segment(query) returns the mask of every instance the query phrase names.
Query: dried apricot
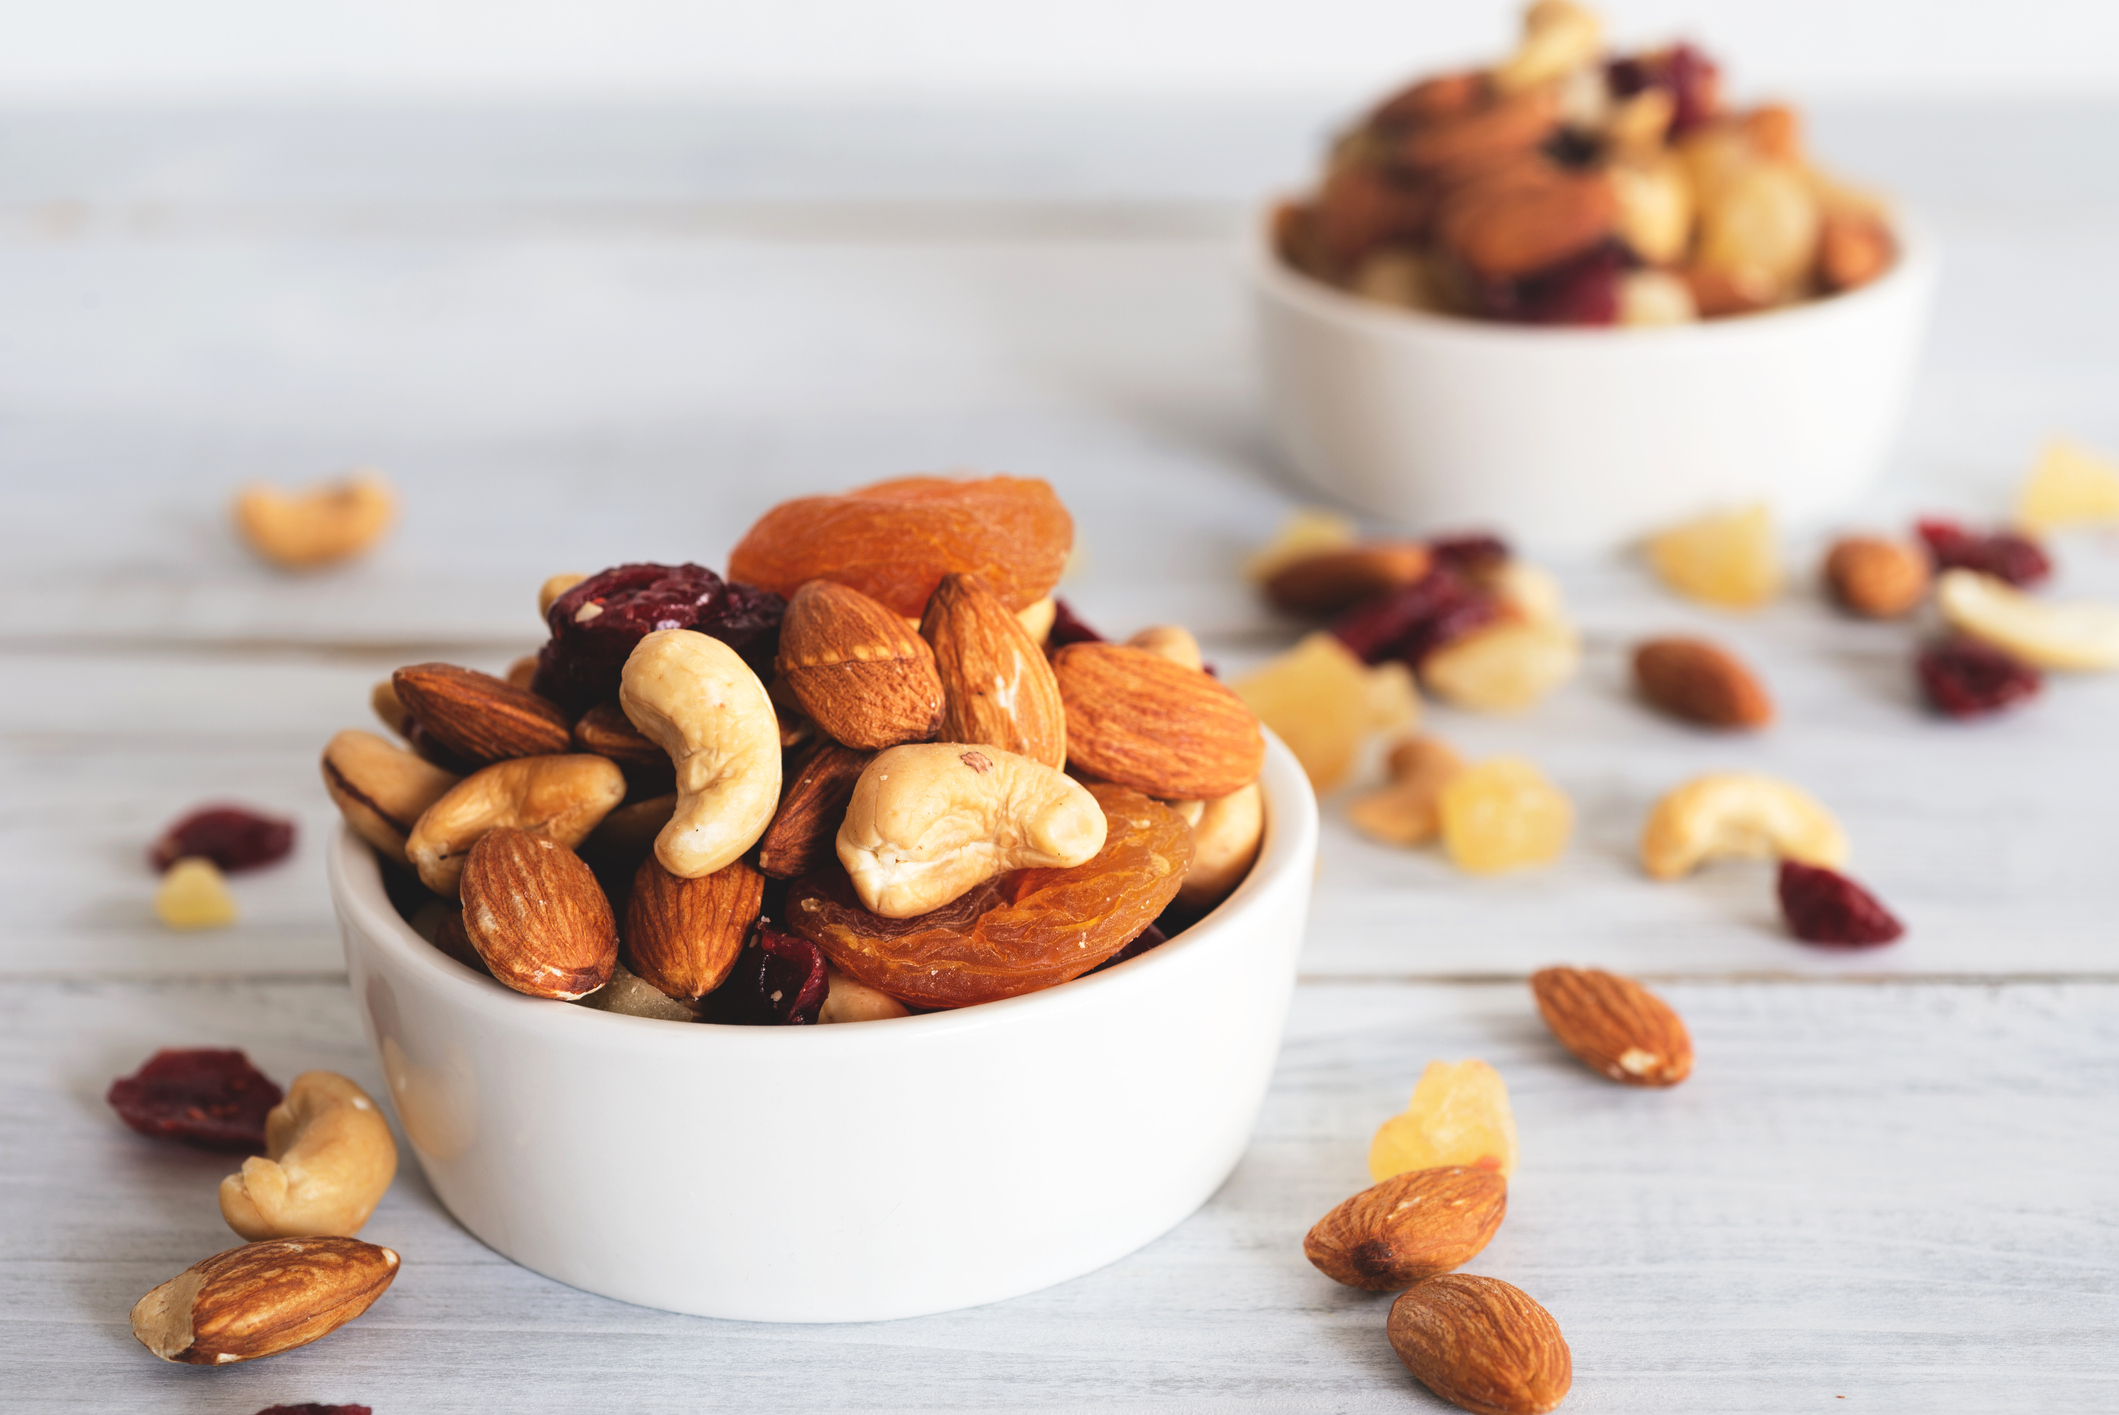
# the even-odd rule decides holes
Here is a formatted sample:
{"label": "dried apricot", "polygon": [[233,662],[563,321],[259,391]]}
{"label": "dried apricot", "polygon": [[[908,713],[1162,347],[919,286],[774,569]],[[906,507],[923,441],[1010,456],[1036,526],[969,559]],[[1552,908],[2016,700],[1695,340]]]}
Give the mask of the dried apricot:
{"label": "dried apricot", "polygon": [[152,1138],[178,1140],[204,1149],[256,1153],[265,1151],[265,1117],[282,1099],[281,1088],[253,1066],[241,1050],[193,1049],[158,1050],[134,1075],[113,1081],[105,1099],[129,1127]]}
{"label": "dried apricot", "polygon": [[1379,1182],[1408,1171],[1458,1165],[1496,1170],[1505,1177],[1511,1176],[1518,1160],[1517,1136],[1505,1082],[1488,1063],[1473,1058],[1459,1063],[1431,1062],[1423,1073],[1404,1112],[1385,1121],[1375,1135],[1369,1157],[1371,1178]]}
{"label": "dried apricot", "polygon": [[823,578],[858,589],[904,617],[918,617],[943,574],[974,573],[1014,612],[1044,597],[1058,581],[1072,545],[1073,521],[1050,487],[1043,480],[1002,477],[968,480],[911,476],[836,495],[797,498],[774,507],[749,530],[730,554],[729,576],[786,596],[810,579]]}
{"label": "dried apricot", "polygon": [[1104,811],[1108,826],[1105,847],[1086,864],[1067,869],[1027,869],[990,880],[937,911],[903,920],[884,919],[863,909],[844,871],[831,868],[802,877],[790,889],[788,910],[793,928],[820,946],[833,964],[856,979],[918,1008],[955,1008],[1026,993],[1070,980],[1106,961],[1143,932],[1175,897],[1191,860],[1190,828],[1176,812],[1128,788],[1096,782],[1087,786]]}

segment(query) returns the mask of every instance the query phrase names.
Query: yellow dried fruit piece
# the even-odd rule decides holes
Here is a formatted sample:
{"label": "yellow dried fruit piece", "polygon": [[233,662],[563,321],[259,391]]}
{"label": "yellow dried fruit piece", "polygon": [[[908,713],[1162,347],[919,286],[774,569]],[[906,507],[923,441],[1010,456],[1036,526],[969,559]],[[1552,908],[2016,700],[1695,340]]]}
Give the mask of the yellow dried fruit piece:
{"label": "yellow dried fruit piece", "polygon": [[154,900],[156,915],[167,928],[179,931],[193,931],[223,927],[233,924],[237,917],[236,905],[220,870],[211,860],[201,857],[185,857],[176,861],[164,874]]}
{"label": "yellow dried fruit piece", "polygon": [[1653,878],[1676,879],[1709,860],[1720,858],[1783,858],[1832,869],[1843,868],[1850,850],[1845,832],[1826,807],[1795,785],[1761,773],[1713,773],[1685,783],[1660,799],[1650,814],[1639,845],[1643,866]]}
{"label": "yellow dried fruit piece", "polygon": [[1650,540],[1647,553],[1656,572],[1670,589],[1700,602],[1730,608],[1754,608],[1775,597],[1782,582],[1770,509],[1761,503],[1739,511],[1716,513],[1667,529]]}
{"label": "yellow dried fruit piece", "polygon": [[1437,803],[1444,846],[1453,863],[1469,873],[1488,874],[1548,863],[1564,851],[1572,829],[1573,809],[1568,797],[1550,782],[1528,760],[1500,758],[1478,764],[1454,776],[1443,786]]}
{"label": "yellow dried fruit piece", "polygon": [[1372,731],[1408,731],[1418,724],[1420,716],[1420,700],[1410,666],[1398,661],[1390,661],[1367,669],[1368,701],[1369,708],[1368,725]]}
{"label": "yellow dried fruit piece", "polygon": [[1421,665],[1421,678],[1432,691],[1453,705],[1475,711],[1506,712],[1527,708],[1574,676],[1580,667],[1581,654],[1577,635],[1565,625],[1551,621],[1534,623],[1505,621],[1477,629],[1429,653]]}
{"label": "yellow dried fruit piece", "polygon": [[2119,522],[2119,465],[2080,445],[2064,440],[2049,442],[2019,493],[2015,519],[2020,526],[2032,532],[2043,532],[2063,526]]}
{"label": "yellow dried fruit piece", "polygon": [[1251,555],[1245,562],[1244,572],[1247,579],[1262,584],[1284,567],[1321,552],[1351,546],[1357,542],[1357,529],[1350,519],[1339,513],[1319,508],[1301,508],[1291,514],[1272,540]]}
{"label": "yellow dried fruit piece", "polygon": [[1452,1166],[1494,1169],[1505,1177],[1513,1175],[1518,1159],[1517,1133],[1504,1081],[1492,1067],[1479,1059],[1453,1063],[1431,1061],[1416,1086],[1406,1111],[1385,1121],[1373,1139],[1369,1157],[1370,1174],[1376,1183],[1413,1170]]}
{"label": "yellow dried fruit piece", "polygon": [[1948,570],[1936,581],[1936,601],[1946,620],[1955,628],[2046,669],[2098,671],[2119,668],[2119,606],[2093,602],[2054,603],[2020,591],[1995,577],[1963,569]]}
{"label": "yellow dried fruit piece", "polygon": [[1369,669],[1333,635],[1321,630],[1231,685],[1254,714],[1289,745],[1318,792],[1328,791],[1346,777],[1379,712]]}

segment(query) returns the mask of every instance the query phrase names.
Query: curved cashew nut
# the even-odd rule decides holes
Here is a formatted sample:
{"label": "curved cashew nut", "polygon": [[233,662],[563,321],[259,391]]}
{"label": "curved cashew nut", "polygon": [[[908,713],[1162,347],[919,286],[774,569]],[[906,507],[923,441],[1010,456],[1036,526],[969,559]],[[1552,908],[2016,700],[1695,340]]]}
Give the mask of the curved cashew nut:
{"label": "curved cashew nut", "polygon": [[670,873],[686,880],[714,873],[744,853],[764,832],[778,808],[782,780],[779,721],[763,683],[734,650],[715,638],[690,630],[661,630],[646,635],[628,657],[621,679],[620,703],[633,725],[667,751],[676,769],[677,800],[673,816],[656,837],[655,856]]}
{"label": "curved cashew nut", "polygon": [[2045,669],[2097,671],[2119,668],[2119,607],[2091,602],[2055,603],[2019,591],[1998,578],[1963,569],[1946,570],[1936,583],[1936,598],[1943,615],[1953,627]]}
{"label": "curved cashew nut", "polygon": [[448,898],[459,898],[461,875],[471,847],[491,829],[508,825],[574,848],[621,802],[627,789],[623,773],[613,761],[589,753],[514,758],[485,767],[454,786],[419,817],[406,841],[406,855],[426,887]]}
{"label": "curved cashew nut", "polygon": [[1648,874],[1659,879],[1676,879],[1708,860],[1729,857],[1766,858],[1780,857],[1834,869],[1844,865],[1849,845],[1841,826],[1823,805],[1798,787],[1776,778],[1755,773],[1720,773],[1700,777],[1666,794],[1654,807],[1640,840],[1640,856]]}
{"label": "curved cashew nut", "polygon": [[268,1156],[246,1158],[240,1173],[223,1178],[219,1193],[220,1210],[231,1228],[248,1241],[327,1235],[351,1237],[363,1226],[394,1176],[398,1156],[389,1128],[375,1104],[357,1084],[335,1072],[311,1071],[296,1077],[285,1099],[267,1115],[266,1130]]}
{"label": "curved cashew nut", "polygon": [[1170,661],[1195,670],[1202,669],[1204,661],[1202,651],[1195,637],[1188,629],[1178,625],[1154,625],[1139,631],[1126,641],[1129,646],[1144,649]]}
{"label": "curved cashew nut", "polygon": [[302,569],[334,562],[358,554],[387,530],[395,514],[395,497],[387,481],[373,471],[363,470],[336,484],[320,485],[290,495],[266,484],[247,487],[237,497],[234,516],[241,535],[259,555],[285,568]]}
{"label": "curved cashew nut", "polygon": [[836,841],[836,852],[865,908],[885,918],[909,918],[940,908],[992,876],[1023,867],[1073,867],[1092,859],[1104,845],[1107,827],[1101,807],[1079,782],[1028,758],[992,747],[957,744],[914,744],[882,751],[859,776]]}
{"label": "curved cashew nut", "polygon": [[1193,855],[1176,900],[1185,907],[1199,911],[1210,909],[1227,897],[1248,874],[1261,846],[1264,824],[1262,790],[1255,781],[1229,795],[1204,802],[1199,818],[1192,822]]}
{"label": "curved cashew nut", "polygon": [[1515,54],[1492,72],[1494,88],[1504,94],[1515,93],[1559,78],[1595,58],[1602,44],[1601,25],[1595,14],[1569,0],[1538,0],[1525,12],[1523,37]]}

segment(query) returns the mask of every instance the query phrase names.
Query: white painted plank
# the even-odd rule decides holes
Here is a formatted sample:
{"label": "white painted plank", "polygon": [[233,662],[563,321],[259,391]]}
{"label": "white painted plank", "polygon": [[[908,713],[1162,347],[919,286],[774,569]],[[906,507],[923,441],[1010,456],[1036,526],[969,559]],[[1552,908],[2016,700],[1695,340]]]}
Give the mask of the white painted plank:
{"label": "white painted plank", "polygon": [[2109,986],[1671,987],[1700,1048],[1695,1078],[1669,1094],[1613,1088],[1574,1065],[1544,1034],[1521,987],[1304,987],[1256,1140],[1235,1177],[1196,1218],[1134,1257],[1044,1293],[967,1313],[866,1327],[769,1327],[676,1317],[585,1296],[507,1264],[461,1233],[407,1172],[364,1234],[405,1254],[403,1277],[370,1315],[313,1348],[245,1367],[193,1372],[158,1365],[132,1345],[123,1314],[146,1288],[228,1242],[211,1194],[227,1160],[158,1147],[121,1130],[99,1100],[106,1083],[160,1044],[241,1044],[273,1075],[328,1065],[377,1086],[342,987],[320,983],[29,984],[0,993],[0,1155],[0,1338],[13,1410],[176,1408],[248,1411],[276,1401],[359,1400],[385,1411],[731,1409],[1439,1409],[1399,1369],[1381,1335],[1387,1300],[1334,1288],[1300,1258],[1300,1235],[1332,1203],[1363,1184],[1366,1141],[1430,1058],[1483,1055],[1509,1080],[1524,1144],[1507,1223],[1470,1269],[1514,1281],[1549,1306],[1571,1342],[1577,1377],[1569,1411],[1775,1411],[1816,1406],[1884,1411],[2104,1411],[2119,1377],[2119,1247],[2112,1186],[2119,1142],[2102,1119],[2119,1099],[2119,990]]}

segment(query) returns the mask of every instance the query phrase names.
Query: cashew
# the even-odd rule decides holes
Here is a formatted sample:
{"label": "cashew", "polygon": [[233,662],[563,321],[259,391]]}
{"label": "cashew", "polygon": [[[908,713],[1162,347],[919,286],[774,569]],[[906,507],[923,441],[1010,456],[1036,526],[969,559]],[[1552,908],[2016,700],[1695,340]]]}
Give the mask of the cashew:
{"label": "cashew", "polygon": [[400,738],[406,738],[411,716],[398,696],[392,679],[386,678],[376,682],[371,689],[371,707],[380,721]]}
{"label": "cashew", "polygon": [[886,918],[909,918],[939,908],[992,876],[1023,867],[1073,867],[1093,858],[1106,841],[1106,821],[1094,797],[1075,780],[1029,759],[997,748],[956,744],[914,744],[881,752],[858,777],[835,846],[865,908]]}
{"label": "cashew", "polygon": [[1016,617],[1035,644],[1043,645],[1048,638],[1057,613],[1057,602],[1053,596],[1048,595],[1016,612]]}
{"label": "cashew", "polygon": [[1640,855],[1647,873],[1658,879],[1676,879],[1709,860],[1728,857],[1759,858],[1781,857],[1835,869],[1845,864],[1849,846],[1841,826],[1824,806],[1798,787],[1773,777],[1752,773],[1721,773],[1699,777],[1666,794],[1654,807],[1640,841]]}
{"label": "cashew", "polygon": [[1302,508],[1292,513],[1270,542],[1249,556],[1243,566],[1244,577],[1261,586],[1283,568],[1321,552],[1352,547],[1357,541],[1355,524],[1342,514],[1318,508]]}
{"label": "cashew", "polygon": [[269,486],[249,486],[237,496],[234,515],[241,535],[260,556],[285,568],[301,569],[324,565],[359,553],[382,535],[395,515],[395,498],[389,484],[373,471],[362,471],[337,484],[319,486],[291,495]]}
{"label": "cashew", "polygon": [[504,675],[505,680],[513,686],[527,691],[531,690],[539,660],[538,655],[526,655],[513,660]]}
{"label": "cashew", "polygon": [[1201,669],[1205,660],[1196,639],[1189,630],[1177,625],[1156,625],[1139,631],[1126,642],[1130,646],[1144,649],[1170,661],[1195,670]]}
{"label": "cashew", "polygon": [[454,786],[419,817],[406,841],[405,855],[429,890],[456,899],[466,858],[472,846],[491,829],[508,825],[574,848],[623,800],[627,784],[619,767],[608,759],[586,753],[515,758],[485,767]]}
{"label": "cashew", "polygon": [[1510,95],[1560,78],[1596,58],[1602,42],[1600,22],[1593,13],[1567,0],[1539,0],[1525,11],[1523,37],[1515,54],[1493,70],[1491,77],[1495,90]]}
{"label": "cashew", "polygon": [[1576,634],[1564,624],[1505,621],[1477,629],[1430,652],[1420,665],[1421,680],[1438,695],[1456,706],[1479,711],[1514,711],[1528,707],[1573,677],[1580,665],[1580,649]]}
{"label": "cashew", "polygon": [[675,768],[678,800],[672,818],[657,836],[655,855],[671,874],[688,879],[714,873],[748,850],[764,832],[778,807],[781,783],[780,727],[764,684],[733,650],[719,640],[691,630],[660,630],[646,635],[629,656],[622,674],[620,702],[632,724],[666,750]]}
{"label": "cashew", "polygon": [[879,990],[857,981],[834,967],[827,966],[827,994],[816,1017],[819,1024],[848,1023],[907,1016],[910,1012],[903,1004]]}
{"label": "cashew", "polygon": [[1548,571],[1526,560],[1512,557],[1481,577],[1482,584],[1520,620],[1532,623],[1559,623],[1565,620],[1564,593],[1557,579]]}
{"label": "cashew", "polygon": [[1620,279],[1618,323],[1631,327],[1658,327],[1694,323],[1700,318],[1698,305],[1690,285],[1682,276],[1659,270],[1633,270],[1625,273]]}
{"label": "cashew", "polygon": [[1178,903],[1197,912],[1211,909],[1235,889],[1248,873],[1258,853],[1263,835],[1263,806],[1261,789],[1255,782],[1227,796],[1207,801],[1192,829],[1193,850],[1190,864],[1177,896]]}
{"label": "cashew", "polygon": [[1389,753],[1390,783],[1357,799],[1349,808],[1349,820],[1368,837],[1387,844],[1414,845],[1434,838],[1440,831],[1439,800],[1442,788],[1468,765],[1457,752],[1438,737],[1418,737],[1399,742]]}
{"label": "cashew", "polygon": [[2119,607],[2091,602],[2053,603],[2022,593],[1995,577],[1963,569],[1946,570],[1936,582],[1937,604],[1952,627],[2015,655],[2039,667],[2061,670],[2107,670],[2119,668]]}
{"label": "cashew", "polygon": [[223,1178],[219,1193],[220,1210],[231,1228],[248,1241],[330,1235],[352,1237],[364,1224],[394,1177],[398,1157],[390,1129],[375,1104],[357,1084],[335,1072],[311,1071],[296,1077],[285,1099],[268,1114],[266,1123],[267,1157],[246,1158],[240,1173]]}
{"label": "cashew", "polygon": [[399,864],[407,863],[406,840],[423,813],[459,782],[457,776],[372,733],[348,729],[335,735],[322,753],[321,768],[327,791],[351,828],[379,852]]}
{"label": "cashew", "polygon": [[560,573],[548,577],[541,585],[538,594],[538,612],[540,620],[546,619],[553,603],[562,595],[585,580],[587,576],[571,573]]}
{"label": "cashew", "polygon": [[1650,161],[1618,163],[1608,168],[1608,178],[1618,205],[1617,232],[1648,265],[1661,266],[1677,262],[1684,256],[1692,234],[1693,215],[1692,190],[1682,162],[1665,154]]}

